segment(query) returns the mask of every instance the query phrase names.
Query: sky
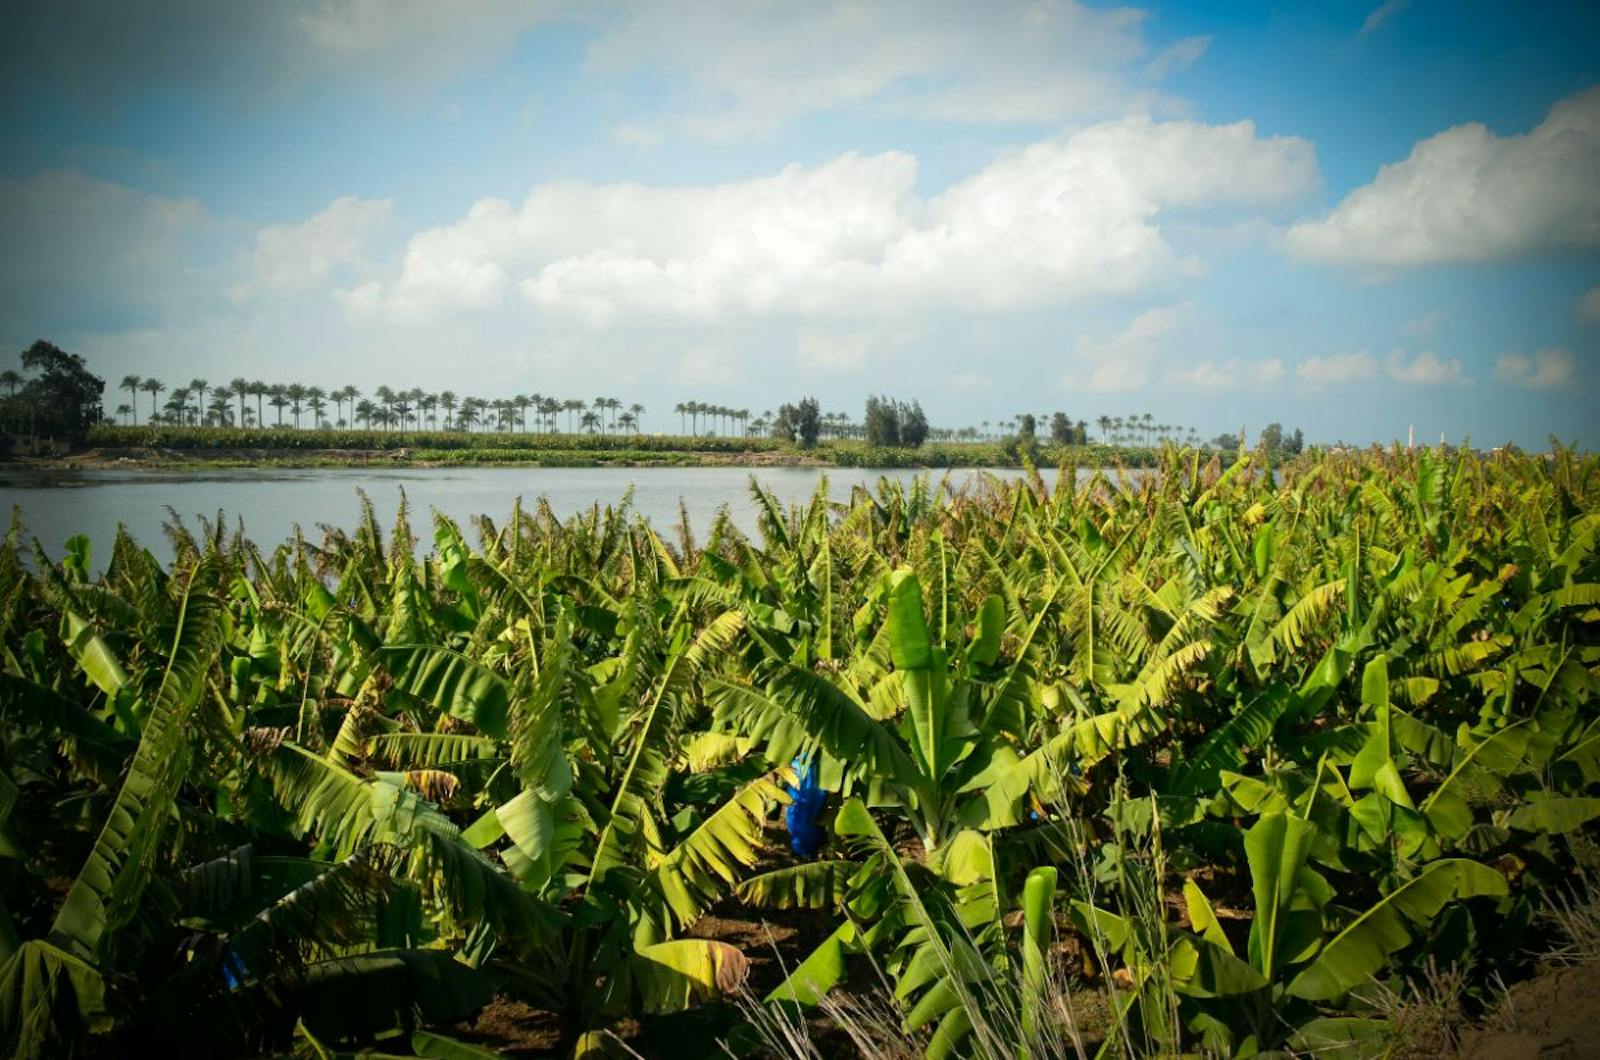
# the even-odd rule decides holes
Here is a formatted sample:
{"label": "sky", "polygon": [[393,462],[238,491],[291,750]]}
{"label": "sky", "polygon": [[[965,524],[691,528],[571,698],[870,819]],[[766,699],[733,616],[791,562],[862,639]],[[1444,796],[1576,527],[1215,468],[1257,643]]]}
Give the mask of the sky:
{"label": "sky", "polygon": [[1143,413],[1211,435],[1280,422],[1317,442],[1418,439],[1543,447],[1550,436],[1595,446],[1600,375],[1600,4],[1411,2],[1097,4],[1062,2],[507,3],[502,0],[294,0],[266,5],[167,0],[116,3],[16,4],[0,41],[0,350],[19,351],[40,337],[84,356],[111,386],[131,372],[180,385],[193,377],[441,390],[486,397],[524,392],[644,403],[646,431],[674,428],[673,405],[690,399],[763,411],[805,395],[857,416],[869,392],[919,400],[935,425],[955,427],[1061,410],[1078,420]]}

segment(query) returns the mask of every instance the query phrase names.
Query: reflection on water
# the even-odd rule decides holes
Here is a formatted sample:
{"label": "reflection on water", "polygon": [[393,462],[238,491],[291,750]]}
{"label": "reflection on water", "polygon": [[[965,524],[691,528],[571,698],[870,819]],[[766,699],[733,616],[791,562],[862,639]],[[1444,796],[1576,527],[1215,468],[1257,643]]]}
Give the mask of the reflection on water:
{"label": "reflection on water", "polygon": [[[490,468],[338,469],[99,470],[79,472],[0,470],[0,505],[20,507],[25,528],[55,557],[68,537],[81,532],[91,537],[98,562],[107,557],[118,522],[161,558],[171,554],[161,528],[173,512],[194,528],[196,517],[224,513],[230,527],[241,519],[249,536],[265,548],[291,537],[297,526],[313,537],[321,525],[353,527],[359,515],[358,489],[366,491],[383,526],[391,526],[403,491],[412,508],[414,529],[427,542],[427,512],[435,508],[467,528],[475,515],[505,520],[519,495],[528,508],[542,495],[563,519],[593,505],[617,505],[632,486],[632,508],[663,530],[678,522],[680,498],[695,530],[703,531],[720,507],[727,506],[737,526],[754,533],[757,513],[746,486],[753,469],[740,467],[664,468]],[[872,486],[884,475],[909,483],[918,471],[775,467],[753,471],[782,502],[806,500],[826,473],[831,497],[844,501],[856,485]],[[985,474],[1013,480],[1024,473],[1014,470],[931,472],[935,482],[947,474],[952,488],[967,487]]]}

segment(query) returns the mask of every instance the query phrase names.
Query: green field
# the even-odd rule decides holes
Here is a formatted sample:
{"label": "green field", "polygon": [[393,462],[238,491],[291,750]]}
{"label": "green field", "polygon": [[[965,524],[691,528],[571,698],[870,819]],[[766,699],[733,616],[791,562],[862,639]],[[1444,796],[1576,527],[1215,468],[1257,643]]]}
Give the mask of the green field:
{"label": "green field", "polygon": [[[761,534],[749,540],[728,522],[672,532],[611,510],[561,524],[543,509],[494,514],[470,528],[420,514],[295,545],[173,530],[176,561],[166,568],[126,536],[100,564],[81,538],[62,556],[36,556],[14,533],[0,554],[4,663],[0,683],[0,1052],[33,1057],[140,1053],[472,1056],[503,1047],[571,1055],[701,1055],[890,1056],[1377,1055],[1400,1046],[1445,983],[1461,1020],[1478,1019],[1554,950],[1596,955],[1600,801],[1600,458],[1430,451],[1307,455],[1268,474],[1260,458],[1168,449],[1157,475],[1056,487],[1042,478],[948,498],[922,483],[784,510],[764,493]],[[807,762],[825,793],[816,857],[791,852],[784,814]],[[196,448],[205,431],[102,429],[95,443]],[[486,439],[394,434],[395,446],[472,452]],[[284,434],[342,449],[353,435]],[[616,445],[656,452],[658,440],[633,436]]]}

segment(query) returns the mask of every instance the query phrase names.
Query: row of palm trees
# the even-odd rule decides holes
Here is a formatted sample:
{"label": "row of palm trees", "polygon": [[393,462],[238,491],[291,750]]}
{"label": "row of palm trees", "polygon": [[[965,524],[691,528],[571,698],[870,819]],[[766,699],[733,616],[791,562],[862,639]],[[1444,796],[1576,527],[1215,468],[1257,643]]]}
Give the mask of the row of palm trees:
{"label": "row of palm trees", "polygon": [[1102,415],[1096,419],[1096,425],[1100,428],[1103,440],[1116,444],[1142,444],[1148,446],[1154,441],[1172,441],[1198,445],[1201,436],[1194,427],[1156,422],[1150,413],[1114,417]]}
{"label": "row of palm trees", "polygon": [[[494,399],[460,396],[449,389],[435,394],[419,388],[400,390],[380,385],[368,399],[353,385],[331,390],[300,384],[275,384],[241,378],[214,386],[201,377],[171,389],[160,379],[129,374],[120,381],[119,389],[128,392],[130,401],[115,408],[116,415],[130,424],[139,423],[138,394],[149,394],[148,423],[193,426],[281,427],[302,425],[302,417],[309,414],[311,427],[344,428],[358,425],[370,429],[430,429],[520,432],[557,429],[564,413],[568,432],[580,429],[592,433],[638,433],[645,409],[641,404],[624,405],[620,399],[602,396],[590,401],[531,394]],[[269,425],[267,406],[276,413]],[[163,392],[169,395],[164,404],[157,403]]]}
{"label": "row of palm trees", "polygon": [[[417,388],[398,390],[379,385],[368,398],[353,385],[331,390],[296,383],[275,384],[239,378],[214,386],[201,377],[171,388],[157,378],[130,374],[123,377],[118,388],[128,393],[129,401],[115,408],[117,417],[135,425],[139,422],[139,394],[149,395],[148,423],[191,426],[300,427],[309,414],[310,426],[328,428],[481,430],[502,432],[557,431],[603,434],[640,432],[645,407],[602,395],[589,401],[533,393],[491,400]],[[768,437],[777,422],[771,410],[753,416],[750,409],[693,400],[674,405],[684,434]],[[1194,428],[1156,421],[1150,412],[1120,416],[1100,415],[1095,421],[1103,443],[1149,445],[1163,439],[1197,444],[1201,437]],[[1012,417],[960,428],[933,428],[928,436],[934,441],[982,441],[1022,433],[1026,412]],[[821,415],[821,437],[831,439],[859,439],[865,437],[865,425],[843,412],[826,412]],[[1034,415],[1036,430],[1043,431],[1050,415]],[[0,384],[15,388],[17,382],[0,375]]]}

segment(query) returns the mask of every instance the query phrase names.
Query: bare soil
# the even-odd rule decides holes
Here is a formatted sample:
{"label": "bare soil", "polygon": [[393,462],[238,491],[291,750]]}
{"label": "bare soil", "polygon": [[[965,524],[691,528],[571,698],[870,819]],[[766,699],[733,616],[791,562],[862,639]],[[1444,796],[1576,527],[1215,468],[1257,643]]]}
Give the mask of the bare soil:
{"label": "bare soil", "polygon": [[1600,962],[1556,968],[1511,988],[1490,1023],[1466,1033],[1463,1038],[1460,1060],[1586,1060],[1600,1057]]}

